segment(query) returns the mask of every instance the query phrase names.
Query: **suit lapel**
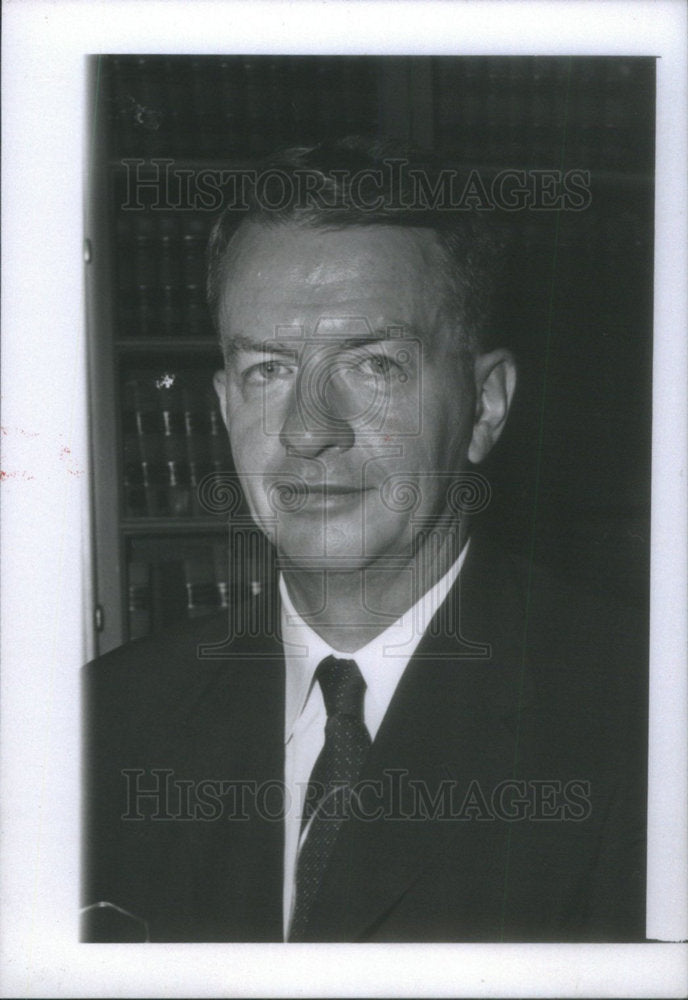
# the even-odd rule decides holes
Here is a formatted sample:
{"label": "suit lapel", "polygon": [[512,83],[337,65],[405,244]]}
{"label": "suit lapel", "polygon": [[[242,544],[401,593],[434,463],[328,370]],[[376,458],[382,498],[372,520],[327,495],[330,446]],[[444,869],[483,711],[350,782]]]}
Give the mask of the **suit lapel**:
{"label": "suit lapel", "polygon": [[361,817],[350,820],[340,837],[311,922],[322,940],[358,940],[389,910],[466,824],[447,821],[446,809],[453,815],[471,806],[479,813],[483,807],[480,796],[511,775],[516,762],[520,730],[533,694],[530,678],[522,671],[521,643],[523,616],[516,589],[474,550],[453,591],[441,609],[406,670],[375,741],[362,777]]}

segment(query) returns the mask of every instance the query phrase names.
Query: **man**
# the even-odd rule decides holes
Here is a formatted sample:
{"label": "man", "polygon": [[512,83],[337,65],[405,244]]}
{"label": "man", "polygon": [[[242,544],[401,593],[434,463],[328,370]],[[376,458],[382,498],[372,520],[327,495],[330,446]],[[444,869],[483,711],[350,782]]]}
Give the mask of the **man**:
{"label": "man", "polygon": [[264,188],[238,224],[228,211],[210,238],[209,296],[226,362],[214,379],[249,515],[276,555],[274,582],[232,616],[116,651],[90,667],[86,902],[91,916],[113,918],[86,936],[112,940],[145,932],[151,940],[348,941],[638,940],[643,936],[643,730],[642,651],[633,631],[594,597],[585,601],[531,565],[521,566],[470,528],[471,516],[489,500],[489,486],[477,471],[504,429],[515,389],[516,363],[494,333],[496,241],[471,212],[433,210],[414,190],[385,187],[384,148],[347,140],[334,149],[296,150],[270,168],[293,197],[276,211]]}

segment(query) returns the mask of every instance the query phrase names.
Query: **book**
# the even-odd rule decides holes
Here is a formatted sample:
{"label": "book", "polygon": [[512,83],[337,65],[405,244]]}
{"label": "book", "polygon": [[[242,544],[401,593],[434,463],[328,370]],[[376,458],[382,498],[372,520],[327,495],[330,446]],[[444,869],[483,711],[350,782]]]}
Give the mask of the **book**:
{"label": "book", "polygon": [[215,568],[212,550],[208,547],[203,547],[196,555],[185,558],[183,562],[184,566],[186,597],[186,613],[188,618],[196,618],[216,611],[220,605],[220,597],[216,583]]}
{"label": "book", "polygon": [[131,640],[148,635],[152,629],[151,566],[142,560],[132,560],[128,567],[128,626],[129,636]]}
{"label": "book", "polygon": [[180,278],[182,287],[181,294],[182,300],[180,313],[182,317],[183,329],[185,336],[208,336],[212,334],[212,326],[206,303],[206,248],[208,240],[210,219],[196,214],[190,214],[184,218],[184,226],[180,248]]}
{"label": "book", "polygon": [[177,369],[134,369],[127,374],[122,391],[122,456],[124,517],[169,517],[206,516],[210,513],[218,513],[203,508],[199,487],[205,476],[213,472],[219,473],[232,468],[228,439],[213,390],[209,387],[212,371]]}
{"label": "book", "polygon": [[191,511],[191,493],[190,489],[182,389],[175,381],[169,386],[162,380],[157,387],[157,399],[160,417],[161,451],[163,464],[163,480],[164,490],[161,494],[162,514],[172,517],[187,516]]}
{"label": "book", "polygon": [[162,476],[162,454],[160,446],[159,421],[155,402],[145,384],[134,378],[128,380],[124,386],[122,415],[124,504],[125,517],[157,516],[160,506],[159,489]]}
{"label": "book", "polygon": [[224,609],[228,608],[229,604],[229,563],[228,548],[227,541],[215,541],[212,548],[215,583],[217,593],[218,607]]}

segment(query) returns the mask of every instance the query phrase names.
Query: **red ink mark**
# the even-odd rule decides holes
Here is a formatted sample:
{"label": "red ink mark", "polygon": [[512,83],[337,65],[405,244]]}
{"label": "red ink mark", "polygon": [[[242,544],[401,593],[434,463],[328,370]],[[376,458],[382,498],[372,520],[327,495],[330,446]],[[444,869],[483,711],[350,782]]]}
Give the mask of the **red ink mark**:
{"label": "red ink mark", "polygon": [[36,478],[25,470],[20,473],[16,472],[8,472],[4,470],[0,470],[0,481],[3,481],[7,479],[11,479],[20,478],[23,480],[32,480]]}
{"label": "red ink mark", "polygon": [[[68,460],[72,453],[71,448],[63,446],[60,451],[60,460],[64,461]],[[79,476],[84,474],[84,469],[76,469],[68,467],[67,472],[72,475]]]}
{"label": "red ink mark", "polygon": [[39,432],[32,432],[25,430],[22,428],[9,428],[5,426],[0,427],[0,431],[5,437],[11,431],[17,432],[23,436],[32,438],[39,436]]}

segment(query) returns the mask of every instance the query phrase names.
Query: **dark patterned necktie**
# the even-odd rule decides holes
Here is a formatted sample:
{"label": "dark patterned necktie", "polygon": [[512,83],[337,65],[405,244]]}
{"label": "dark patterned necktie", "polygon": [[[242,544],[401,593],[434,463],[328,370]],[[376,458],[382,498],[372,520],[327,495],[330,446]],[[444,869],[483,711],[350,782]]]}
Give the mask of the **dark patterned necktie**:
{"label": "dark patterned necktie", "polygon": [[330,655],[319,664],[315,676],[321,687],[327,713],[324,745],[311,773],[302,820],[302,831],[310,823],[298,857],[296,876],[296,900],[289,941],[309,941],[309,916],[339,831],[347,815],[352,788],[359,776],[372,741],[363,721],[363,700],[366,684],[354,660],[340,660]]}

